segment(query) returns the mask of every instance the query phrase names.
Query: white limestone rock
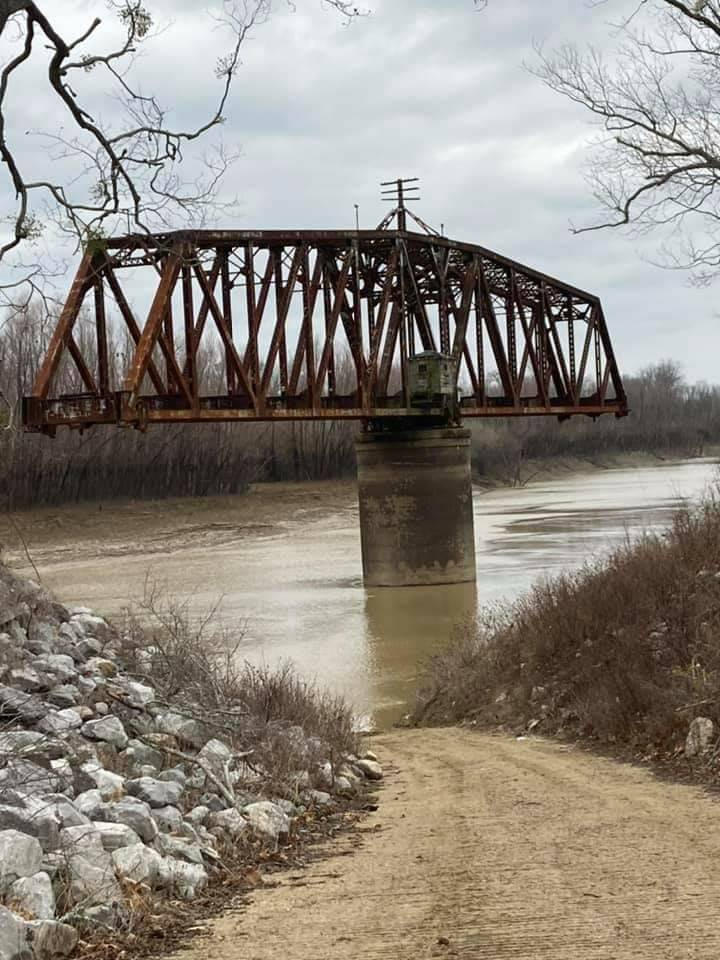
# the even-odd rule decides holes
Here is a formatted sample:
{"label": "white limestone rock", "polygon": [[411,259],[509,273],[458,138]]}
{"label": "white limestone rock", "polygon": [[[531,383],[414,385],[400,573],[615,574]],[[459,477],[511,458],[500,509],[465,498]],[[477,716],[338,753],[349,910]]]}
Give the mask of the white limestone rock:
{"label": "white limestone rock", "polygon": [[125,880],[130,880],[136,883],[145,883],[152,887],[156,886],[163,864],[163,857],[155,850],[142,843],[123,847],[114,851],[112,857],[114,868],[118,877]]}
{"label": "white limestone rock", "polygon": [[210,832],[215,836],[227,834],[234,839],[238,837],[248,829],[248,820],[244,818],[236,808],[229,808],[216,813],[211,813],[207,818],[207,825]]}
{"label": "white limestone rock", "polygon": [[90,821],[88,817],[83,814],[67,797],[61,794],[54,794],[43,797],[43,801],[47,806],[48,813],[51,813],[57,820],[61,828],[73,826],[79,826],[88,825]]}
{"label": "white limestone rock", "polygon": [[198,754],[198,760],[207,765],[208,769],[216,776],[221,776],[226,764],[228,764],[232,757],[232,752],[226,744],[218,739],[211,739],[202,748]]}
{"label": "white limestone rock", "polygon": [[109,800],[116,799],[124,794],[126,787],[126,780],[120,775],[106,770],[96,761],[88,761],[80,766],[80,770],[99,791],[103,800]]}
{"label": "white limestone rock", "polygon": [[[92,637],[82,637],[77,640],[73,647],[73,656],[77,663],[82,663],[93,657],[100,655],[102,651],[102,644],[96,639]],[[72,629],[73,634],[76,638],[76,631]]]}
{"label": "white limestone rock", "polygon": [[96,679],[81,676],[77,678],[76,684],[78,688],[83,696],[88,696],[96,690],[98,685]]}
{"label": "white limestone rock", "polygon": [[69,621],[61,624],[57,631],[59,640],[66,642],[70,644],[74,644],[80,638],[81,634],[79,628],[77,628]]}
{"label": "white limestone rock", "polygon": [[34,693],[48,689],[48,681],[36,670],[28,666],[14,669],[9,672],[8,679],[11,685],[28,693]]}
{"label": "white limestone rock", "polygon": [[7,829],[0,832],[0,892],[6,892],[16,880],[26,877],[30,877],[39,872],[41,868],[43,852],[38,839],[20,832],[14,829]]}
{"label": "white limestone rock", "polygon": [[137,739],[131,739],[128,743],[127,749],[123,752],[122,757],[131,765],[137,767],[147,764],[159,769],[164,765],[165,758],[162,751],[143,742]]}
{"label": "white limestone rock", "polygon": [[328,762],[323,763],[325,764],[320,765],[317,771],[317,779],[321,784],[323,786],[329,789],[332,789],[334,778],[332,765]]}
{"label": "white limestone rock", "polygon": [[21,797],[23,803],[15,804],[0,804],[0,830],[15,830],[23,834],[36,838],[44,851],[50,851],[56,849],[58,845],[60,823],[52,807],[45,801],[35,796],[30,795]]}
{"label": "white limestone rock", "polygon": [[23,920],[4,907],[0,907],[0,960],[32,960],[32,955],[28,946],[26,936],[26,928]]}
{"label": "white limestone rock", "polygon": [[154,808],[152,813],[157,826],[161,832],[167,832],[178,831],[181,827],[183,823],[183,817],[181,811],[176,807],[169,805],[164,807]]}
{"label": "white limestone rock", "polygon": [[33,724],[41,720],[47,711],[47,705],[35,695],[28,694],[13,687],[0,684],[0,720],[5,721],[10,718],[18,718],[25,723]]}
{"label": "white limestone rock", "polygon": [[54,687],[47,695],[47,701],[62,710],[68,708],[76,706],[77,702],[80,697],[80,691],[78,687],[73,684],[62,684]]}
{"label": "white limestone rock", "polygon": [[686,741],[685,750],[686,757],[691,758],[704,755],[710,750],[713,745],[715,738],[715,725],[711,719],[703,717],[697,717],[692,722],[690,726]]}
{"label": "white limestone rock", "polygon": [[94,718],[94,711],[90,707],[83,705],[78,705],[72,708],[78,715],[83,723]]}
{"label": "white limestone rock", "polygon": [[97,719],[88,721],[82,725],[82,734],[90,739],[109,743],[121,750],[126,747],[129,739],[121,721],[116,716],[105,716]]}
{"label": "white limestone rock", "polygon": [[93,615],[92,613],[83,612],[71,615],[70,623],[79,631],[82,636],[97,638],[104,640],[108,638],[111,633],[111,629],[106,621],[101,617]]}
{"label": "white limestone rock", "polygon": [[32,651],[32,645],[29,641],[27,630],[19,621],[13,621],[6,627],[9,634],[13,645],[19,648],[26,648]]}
{"label": "white limestone rock", "polygon": [[292,780],[296,792],[300,792],[311,787],[312,785],[312,781],[309,772],[306,770],[302,770],[293,775]]}
{"label": "white limestone rock", "polygon": [[248,820],[251,829],[256,836],[269,840],[276,843],[282,838],[288,836],[290,829],[290,820],[279,806],[269,801],[259,801],[246,806],[243,811]]}
{"label": "white limestone rock", "polygon": [[29,650],[36,654],[53,653],[61,639],[60,630],[49,623],[37,618],[33,618],[28,628],[27,633],[28,640],[27,645]]}
{"label": "white limestone rock", "polygon": [[333,797],[328,792],[313,789],[309,789],[304,795],[310,803],[315,806],[327,806],[333,803]]}
{"label": "white limestone rock", "polygon": [[69,796],[74,796],[74,788],[75,774],[70,761],[66,758],[59,758],[50,761],[50,768],[56,775],[59,781],[58,786],[60,792]]}
{"label": "white limestone rock", "polygon": [[56,678],[55,682],[61,684],[67,683],[73,681],[77,675],[77,670],[73,658],[65,654],[45,654],[35,658],[32,662],[33,669],[41,673],[50,674]]}
{"label": "white limestone rock", "polygon": [[82,721],[78,713],[72,708],[49,711],[37,724],[37,729],[49,735],[59,735],[81,727]]}
{"label": "white limestone rock", "polygon": [[184,790],[187,784],[187,777],[184,772],[184,771],[177,767],[174,767],[157,774],[157,779],[163,782],[173,782],[179,784]]}
{"label": "white limestone rock", "polygon": [[158,775],[158,769],[154,766],[147,764],[143,764],[135,769],[135,779],[139,779],[144,777],[154,779],[160,779]]}
{"label": "white limestone rock", "polygon": [[109,813],[111,806],[109,802],[104,799],[100,791],[96,788],[92,788],[79,794],[75,797],[74,804],[75,808],[88,820],[97,821],[107,821],[112,819]]}
{"label": "white limestone rock", "polygon": [[130,827],[123,823],[103,822],[94,822],[93,825],[100,835],[102,844],[105,850],[111,853],[118,849],[136,844],[142,841],[140,836]]}
{"label": "white limestone rock", "polygon": [[117,663],[105,657],[96,656],[88,659],[81,669],[84,676],[95,676],[107,678],[114,677],[118,671]]}
{"label": "white limestone rock", "polygon": [[62,922],[50,919],[29,922],[26,926],[27,938],[32,950],[35,960],[52,960],[70,955],[76,947],[78,940],[78,933],[74,927]]}
{"label": "white limestone rock", "polygon": [[121,921],[127,918],[127,914],[122,908],[120,904],[109,904],[105,903],[77,908],[74,912],[74,917],[81,921],[84,927],[94,931],[102,927],[109,931],[116,929]]}
{"label": "white limestone rock", "polygon": [[156,691],[152,687],[133,681],[125,681],[122,685],[123,690],[129,702],[139,707],[146,707],[155,701],[156,697]]}
{"label": "white limestone rock", "polygon": [[208,808],[211,813],[219,812],[226,808],[226,802],[214,793],[206,792],[199,799],[199,804]]}
{"label": "white limestone rock", "polygon": [[166,834],[160,834],[158,841],[158,846],[162,854],[166,856],[203,866],[204,862],[202,852],[199,844],[192,843],[184,839]]}
{"label": "white limestone rock", "polygon": [[160,884],[181,899],[191,900],[207,886],[208,876],[204,868],[199,865],[182,861],[166,856],[162,861],[159,878]]}
{"label": "white limestone rock", "polygon": [[28,730],[10,730],[0,734],[0,754],[3,758],[7,755],[26,755],[38,749],[40,744],[44,742],[46,738],[41,732]]}
{"label": "white limestone rock", "polygon": [[145,802],[134,797],[125,797],[111,805],[111,818],[118,823],[123,824],[130,828],[146,843],[152,843],[158,835],[158,826],[152,815],[150,806]]}
{"label": "white limestone rock", "polygon": [[183,787],[175,782],[162,781],[149,777],[142,777],[126,782],[126,788],[128,793],[146,802],[153,808],[162,808],[168,806],[176,806],[183,792]]}
{"label": "white limestone rock", "polygon": [[210,814],[210,810],[207,806],[201,805],[196,807],[187,814],[185,818],[190,823],[196,828],[206,822]]}
{"label": "white limestone rock", "polygon": [[352,794],[355,792],[355,783],[345,776],[339,775],[335,778],[334,789],[335,793],[342,796]]}
{"label": "white limestone rock", "polygon": [[122,899],[122,892],[116,879],[113,862],[109,853],[104,849],[100,833],[93,827],[80,826],[67,828],[60,831],[60,841],[61,849],[65,856],[70,879],[69,898],[73,905],[91,906],[98,904],[108,904]]}
{"label": "white limestone rock", "polygon": [[197,749],[204,745],[206,738],[202,724],[194,719],[171,711],[157,716],[155,720],[155,725],[158,732],[174,736],[180,743],[189,745]]}
{"label": "white limestone rock", "polygon": [[46,872],[41,871],[29,877],[22,877],[14,882],[10,887],[7,896],[12,905],[25,916],[38,920],[53,919],[55,915],[55,896],[50,878]]}
{"label": "white limestone rock", "polygon": [[381,765],[376,761],[367,758],[363,758],[356,761],[355,765],[363,774],[368,780],[375,781],[379,781],[383,779],[383,773]]}

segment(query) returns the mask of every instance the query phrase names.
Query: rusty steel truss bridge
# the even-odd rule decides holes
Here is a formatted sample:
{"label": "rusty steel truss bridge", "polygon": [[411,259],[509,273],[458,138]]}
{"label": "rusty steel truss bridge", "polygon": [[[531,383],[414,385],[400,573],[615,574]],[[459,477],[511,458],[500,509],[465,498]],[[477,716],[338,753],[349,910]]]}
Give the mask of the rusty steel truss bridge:
{"label": "rusty steel truss bridge", "polygon": [[[478,246],[442,237],[406,209],[400,184],[400,204],[376,230],[229,231],[219,230],[126,236],[91,245],[84,254],[30,396],[24,398],[23,418],[26,429],[53,434],[57,428],[115,424],[142,428],[153,423],[347,419],[391,423],[429,414],[412,408],[408,394],[407,360],[421,351],[438,351],[455,359],[462,418],[627,414],[627,401],[599,298]],[[208,355],[215,357],[214,376],[208,375]]]}

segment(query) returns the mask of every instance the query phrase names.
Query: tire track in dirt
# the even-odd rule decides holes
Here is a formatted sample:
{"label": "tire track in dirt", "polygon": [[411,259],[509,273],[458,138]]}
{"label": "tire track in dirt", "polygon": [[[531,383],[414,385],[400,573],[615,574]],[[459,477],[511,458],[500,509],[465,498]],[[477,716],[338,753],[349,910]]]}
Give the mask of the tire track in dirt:
{"label": "tire track in dirt", "polygon": [[187,960],[359,960],[420,960],[432,957],[458,957],[479,960],[717,960],[720,954],[720,804],[695,788],[659,782],[646,772],[541,740],[518,741],[453,729],[391,732],[372,742],[390,770],[377,813],[368,818],[366,840],[352,856],[343,855],[354,845],[349,837],[330,850],[330,858],[311,866],[301,881],[280,874],[278,890],[256,892],[248,908],[215,921],[206,937],[180,955]]}

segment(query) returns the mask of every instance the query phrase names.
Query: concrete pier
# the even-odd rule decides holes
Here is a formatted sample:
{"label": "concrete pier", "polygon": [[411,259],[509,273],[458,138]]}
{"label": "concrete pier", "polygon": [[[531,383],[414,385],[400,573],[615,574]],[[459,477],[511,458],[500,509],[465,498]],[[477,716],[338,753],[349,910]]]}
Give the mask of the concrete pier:
{"label": "concrete pier", "polygon": [[364,582],[371,586],[406,586],[470,582],[475,580],[475,556],[470,457],[470,432],[464,429],[439,427],[410,431],[362,434],[357,440],[358,488]]}

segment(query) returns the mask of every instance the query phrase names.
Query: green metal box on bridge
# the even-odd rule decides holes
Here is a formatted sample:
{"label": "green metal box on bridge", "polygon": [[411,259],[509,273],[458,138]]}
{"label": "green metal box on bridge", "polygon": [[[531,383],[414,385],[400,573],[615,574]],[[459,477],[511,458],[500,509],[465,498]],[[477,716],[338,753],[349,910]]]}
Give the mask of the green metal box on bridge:
{"label": "green metal box on bridge", "polygon": [[457,394],[455,364],[452,357],[436,351],[425,351],[408,359],[408,381],[410,406],[416,408],[441,409],[451,416],[457,406]]}

